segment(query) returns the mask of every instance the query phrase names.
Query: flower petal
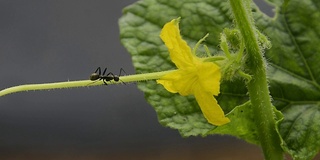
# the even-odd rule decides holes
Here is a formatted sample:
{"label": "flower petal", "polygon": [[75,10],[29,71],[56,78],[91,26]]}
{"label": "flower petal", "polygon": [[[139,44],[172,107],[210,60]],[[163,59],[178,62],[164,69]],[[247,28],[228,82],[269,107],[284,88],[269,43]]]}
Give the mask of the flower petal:
{"label": "flower petal", "polygon": [[163,40],[169,51],[171,60],[173,61],[178,68],[183,68],[181,67],[192,65],[194,64],[195,56],[192,54],[191,49],[187,44],[182,38],[180,34],[179,25],[179,17],[178,19],[174,19],[171,21],[165,24],[161,32],[160,36],[162,40]]}
{"label": "flower petal", "polygon": [[204,116],[207,120],[210,123],[217,126],[220,126],[230,122],[230,119],[226,117],[225,116],[223,111],[212,94],[208,92],[204,92],[200,90],[196,90],[194,95],[199,105]]}
{"label": "flower petal", "polygon": [[165,88],[168,91],[172,93],[177,93],[178,91],[178,90],[174,84],[174,82],[179,80],[181,75],[180,73],[179,75],[179,70],[178,70],[176,71],[175,71],[171,73],[165,75],[159,79],[157,81],[158,84],[162,84]]}
{"label": "flower petal", "polygon": [[183,96],[193,94],[193,90],[194,86],[193,85],[197,83],[197,79],[198,79],[195,68],[190,67],[186,69],[180,69],[171,73],[167,74],[159,79],[158,81],[157,79],[157,83],[162,84],[165,88],[167,90],[172,93],[178,93]]}
{"label": "flower petal", "polygon": [[213,95],[218,95],[220,92],[220,82],[221,76],[220,67],[214,63],[202,61],[200,58],[196,57],[187,44],[181,37],[179,27],[179,18],[173,20],[169,23],[165,24],[161,32],[160,36],[169,50],[171,59],[174,64],[178,67],[178,70],[170,73],[160,78],[157,83],[161,84],[170,92],[174,93],[178,93],[183,96],[194,94],[195,97],[201,109],[204,116],[211,124],[219,126],[230,122],[229,118],[225,117],[223,111],[217,102]]}
{"label": "flower petal", "polygon": [[206,92],[210,92],[212,96],[213,95],[218,95],[220,92],[220,82],[221,76],[220,67],[217,65],[213,63],[209,62],[204,62],[198,65],[197,66],[197,73],[199,78],[198,83],[200,83],[200,87],[204,90],[201,91]]}

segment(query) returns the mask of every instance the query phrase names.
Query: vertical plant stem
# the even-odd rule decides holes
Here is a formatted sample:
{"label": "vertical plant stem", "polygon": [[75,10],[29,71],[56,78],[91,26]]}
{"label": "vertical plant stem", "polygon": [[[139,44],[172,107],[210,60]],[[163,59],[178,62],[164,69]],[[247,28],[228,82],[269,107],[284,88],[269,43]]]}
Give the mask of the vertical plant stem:
{"label": "vertical plant stem", "polygon": [[248,71],[252,78],[247,87],[249,92],[250,99],[253,107],[253,111],[256,125],[258,129],[259,138],[262,149],[263,150],[265,159],[270,160],[283,160],[283,153],[282,149],[280,145],[280,139],[277,133],[275,128],[276,122],[274,115],[268,88],[266,73],[266,63],[263,56],[257,41],[255,34],[255,30],[253,20],[251,16],[251,12],[250,5],[251,1],[245,0],[229,0],[233,14],[235,20],[244,40],[248,58],[247,61]]}

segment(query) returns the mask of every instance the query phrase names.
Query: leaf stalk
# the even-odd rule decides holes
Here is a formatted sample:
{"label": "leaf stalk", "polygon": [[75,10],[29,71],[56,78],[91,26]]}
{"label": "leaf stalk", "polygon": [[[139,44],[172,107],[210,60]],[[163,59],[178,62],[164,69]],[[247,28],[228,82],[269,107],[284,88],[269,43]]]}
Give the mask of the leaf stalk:
{"label": "leaf stalk", "polygon": [[258,131],[260,143],[266,160],[283,160],[283,151],[280,145],[280,139],[278,134],[276,131],[276,122],[269,92],[267,79],[266,74],[266,63],[263,56],[262,52],[258,44],[259,44],[255,35],[255,29],[253,19],[251,15],[251,8],[250,6],[251,0],[229,0],[233,14],[244,41],[246,50],[248,55],[246,66],[247,64],[248,72],[252,77],[252,80],[248,82],[247,86],[251,102],[254,115],[255,121]]}

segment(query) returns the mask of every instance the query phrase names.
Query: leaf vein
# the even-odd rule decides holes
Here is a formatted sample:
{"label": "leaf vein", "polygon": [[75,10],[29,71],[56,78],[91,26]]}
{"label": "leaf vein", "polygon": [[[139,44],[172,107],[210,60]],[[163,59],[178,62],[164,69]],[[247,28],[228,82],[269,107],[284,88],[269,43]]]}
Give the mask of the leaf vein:
{"label": "leaf vein", "polygon": [[276,68],[294,77],[303,81],[306,81],[314,84],[319,88],[320,88],[319,84],[318,84],[314,81],[308,79],[299,75],[289,71],[284,68],[280,67],[280,66],[273,63],[269,63],[270,66],[271,64],[271,66]]}
{"label": "leaf vein", "polygon": [[294,44],[294,45],[297,49],[299,55],[302,59],[302,61],[306,67],[309,75],[310,76],[313,83],[317,83],[313,74],[308,63],[307,62],[307,61],[302,52],[300,47],[299,46],[295,37],[293,34],[291,29],[288,23],[288,19],[290,19],[286,17],[286,14],[284,14],[284,26],[288,32],[289,36],[290,36],[290,38]]}
{"label": "leaf vein", "polygon": [[[312,110],[313,108],[314,107],[309,107],[309,108],[305,110],[300,112],[300,114],[297,114],[299,115],[295,118],[294,119],[293,124],[292,122],[285,136],[283,136],[283,138],[287,143],[290,134],[292,131],[295,125],[302,116],[303,118],[304,112],[305,114],[308,110]],[[291,105],[292,107],[292,104]]]}

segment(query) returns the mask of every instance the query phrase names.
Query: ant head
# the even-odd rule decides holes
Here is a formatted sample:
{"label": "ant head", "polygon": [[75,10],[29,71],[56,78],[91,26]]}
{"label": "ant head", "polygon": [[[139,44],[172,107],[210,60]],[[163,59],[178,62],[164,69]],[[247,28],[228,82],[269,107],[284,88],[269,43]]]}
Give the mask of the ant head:
{"label": "ant head", "polygon": [[120,80],[119,76],[115,75],[114,74],[113,80],[114,78],[114,81],[118,82]]}
{"label": "ant head", "polygon": [[94,81],[95,80],[99,79],[100,77],[100,75],[96,73],[92,73],[90,76],[90,80]]}

